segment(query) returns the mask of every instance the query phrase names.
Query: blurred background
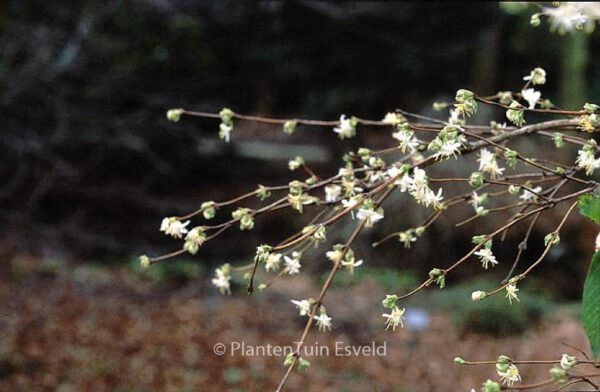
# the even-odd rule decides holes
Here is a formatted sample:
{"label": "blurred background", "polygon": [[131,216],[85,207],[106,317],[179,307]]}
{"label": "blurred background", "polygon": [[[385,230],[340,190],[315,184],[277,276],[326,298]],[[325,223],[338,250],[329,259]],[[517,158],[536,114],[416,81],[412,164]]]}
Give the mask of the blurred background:
{"label": "blurred background", "polygon": [[[303,324],[288,300],[316,296],[328,263],[306,263],[307,275],[282,282],[259,296],[247,298],[242,281],[235,285],[233,297],[221,298],[209,282],[215,267],[227,261],[238,265],[250,260],[257,245],[276,241],[302,227],[302,220],[286,212],[259,219],[252,233],[232,231],[205,246],[199,254],[140,271],[135,258],[140,254],[159,255],[180,246],[157,231],[163,217],[186,213],[208,200],[221,201],[257,188],[257,184],[276,185],[304,177],[287,169],[287,161],[300,154],[322,177],[335,172],[344,153],[362,146],[379,148],[391,145],[388,133],[361,127],[356,138],[340,142],[330,129],[299,127],[293,136],[284,135],[279,128],[237,121],[230,145],[217,139],[218,121],[184,117],[176,124],[164,117],[168,108],[215,112],[226,106],[239,113],[285,118],[337,119],[341,113],[377,120],[395,108],[445,118],[431,109],[433,101],[452,100],[456,89],[469,88],[483,95],[522,88],[522,78],[538,65],[549,73],[541,95],[563,108],[575,109],[600,99],[599,47],[600,33],[561,36],[528,24],[534,8],[512,4],[360,2],[329,3],[302,1],[262,2],[165,0],[127,1],[5,1],[0,4],[0,185],[0,390],[270,390],[282,374],[282,358],[218,357],[212,353],[212,344],[243,339],[254,344],[288,344],[298,338]],[[484,360],[500,355],[561,357],[565,343],[588,349],[578,321],[581,289],[596,232],[592,225],[576,216],[561,236],[563,240],[523,290],[525,300],[511,309],[503,300],[476,306],[467,303],[470,291],[489,287],[504,276],[524,229],[514,230],[495,252],[505,265],[482,278],[470,266],[447,280],[450,287],[443,299],[435,290],[409,302],[409,328],[397,334],[384,334],[379,303],[385,292],[402,292],[416,286],[431,268],[447,265],[468,249],[471,236],[495,226],[496,220],[453,229],[456,217],[443,219],[409,251],[393,241],[373,251],[371,241],[419,223],[427,214],[398,197],[396,211],[358,241],[355,250],[367,263],[353,276],[340,276],[326,305],[335,321],[332,335],[312,334],[321,344],[341,340],[351,344],[388,341],[386,358],[316,358],[308,375],[293,375],[289,387],[309,386],[312,390],[465,390],[494,375],[494,369],[458,369],[450,362],[456,354]],[[560,210],[539,221],[526,254],[526,263],[538,254],[545,236],[553,227]],[[539,156],[556,150],[526,138],[520,147]],[[506,121],[502,112],[484,108],[473,122]],[[347,221],[329,234],[332,242],[340,241],[353,226]],[[470,173],[469,167],[450,164],[446,173]],[[524,369],[524,375],[544,377],[547,370]],[[566,149],[560,159],[574,161],[574,151]]]}

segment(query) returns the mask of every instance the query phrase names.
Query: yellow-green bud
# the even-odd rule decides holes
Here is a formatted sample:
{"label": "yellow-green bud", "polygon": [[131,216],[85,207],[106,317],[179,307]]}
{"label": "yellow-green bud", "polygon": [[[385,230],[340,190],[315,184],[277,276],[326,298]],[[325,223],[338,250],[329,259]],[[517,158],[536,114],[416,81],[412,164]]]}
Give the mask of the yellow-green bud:
{"label": "yellow-green bud", "polygon": [[145,255],[143,255],[139,257],[139,260],[141,267],[146,268],[148,268],[149,267],[151,263],[149,257]]}
{"label": "yellow-green bud", "polygon": [[288,135],[289,135],[293,134],[295,130],[297,125],[297,121],[295,120],[288,120],[290,121],[286,121],[283,126],[283,132]]}
{"label": "yellow-green bud", "polygon": [[215,204],[215,203],[211,201],[209,201],[201,204],[201,208],[204,218],[208,220],[213,219],[216,213]]}
{"label": "yellow-green bud", "polygon": [[466,361],[460,357],[455,357],[454,359],[454,363],[460,365],[464,364]]}
{"label": "yellow-green bud", "polygon": [[310,367],[310,363],[309,361],[304,359],[305,358],[300,358],[299,361],[298,366],[298,370],[301,371],[306,370]]}
{"label": "yellow-green bud", "polygon": [[559,367],[553,367],[553,368],[549,370],[549,372],[553,380],[558,383],[561,384],[565,383],[568,380],[567,371]]}
{"label": "yellow-green bud", "polygon": [[398,299],[397,295],[386,295],[386,298],[382,301],[382,305],[386,308],[388,308],[390,309],[395,307],[398,300]]}
{"label": "yellow-green bud", "polygon": [[501,390],[501,388],[498,382],[494,382],[494,381],[488,379],[483,385],[482,392],[500,392]]}
{"label": "yellow-green bud", "polygon": [[480,172],[473,172],[470,177],[469,180],[469,185],[474,188],[477,188],[483,185],[484,181],[484,175]]}
{"label": "yellow-green bud", "polygon": [[184,110],[180,108],[176,108],[178,109],[171,109],[167,111],[166,116],[169,121],[177,122],[180,120],[182,113],[183,115]]}

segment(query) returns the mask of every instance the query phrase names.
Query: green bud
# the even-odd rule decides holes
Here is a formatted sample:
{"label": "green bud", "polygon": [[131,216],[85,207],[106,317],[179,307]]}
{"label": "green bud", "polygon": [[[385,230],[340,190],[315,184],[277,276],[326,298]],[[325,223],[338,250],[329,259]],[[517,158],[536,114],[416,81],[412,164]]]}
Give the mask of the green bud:
{"label": "green bud", "polygon": [[386,297],[382,302],[383,307],[391,309],[395,307],[398,300],[398,299],[397,295],[386,295]]}
{"label": "green bud", "polygon": [[531,16],[530,23],[532,26],[537,27],[539,26],[541,22],[540,21],[540,14],[538,13],[536,13]]}
{"label": "green bud", "polygon": [[516,165],[518,153],[516,151],[509,149],[507,149],[504,154],[504,156],[506,160],[509,167],[514,169]]}
{"label": "green bud", "polygon": [[563,354],[560,363],[561,368],[566,370],[570,369],[576,365],[578,364],[577,358],[573,356],[569,356],[568,354]]}
{"label": "green bud", "polygon": [[459,365],[463,365],[466,361],[460,357],[455,357],[454,359],[454,363]]}
{"label": "green bud", "polygon": [[429,277],[433,279],[438,277],[439,276],[443,274],[443,272],[441,269],[435,268],[429,271]]}
{"label": "green bud", "polygon": [[253,229],[254,225],[253,215],[251,210],[247,208],[241,208],[241,207],[232,213],[232,217],[240,221],[240,230],[249,230]]}
{"label": "green bud", "polygon": [[257,263],[265,263],[269,256],[271,251],[272,251],[272,247],[270,245],[264,244],[259,246],[256,249],[256,254],[254,260]]}
{"label": "green bud", "polygon": [[501,390],[500,384],[499,383],[488,379],[483,385],[482,392],[500,392]]}
{"label": "green bud", "polygon": [[497,363],[500,364],[507,365],[511,364],[512,361],[510,357],[504,355],[500,355],[497,360]]}
{"label": "green bud", "polygon": [[583,108],[586,113],[591,114],[600,110],[600,108],[598,105],[594,104],[586,103]]}
{"label": "green bud", "polygon": [[470,177],[469,180],[469,185],[474,188],[477,188],[483,185],[485,179],[484,176],[481,172],[473,172]]}
{"label": "green bud", "polygon": [[293,363],[294,355],[293,353],[289,353],[286,357],[284,361],[283,366],[288,367]]}
{"label": "green bud", "polygon": [[283,132],[288,135],[289,135],[293,134],[296,128],[297,124],[297,120],[289,120],[285,122],[283,126]]}
{"label": "green bud", "polygon": [[560,236],[556,233],[550,233],[546,235],[544,239],[545,246],[558,244],[560,241]]}
{"label": "green bud", "polygon": [[472,99],[474,98],[474,94],[472,91],[464,89],[459,89],[456,94],[456,98],[455,96],[456,101],[461,102],[463,102],[467,100]]}
{"label": "green bud", "polygon": [[176,109],[171,109],[167,111],[166,116],[169,121],[177,122],[180,120],[182,113],[183,115],[184,110],[180,108]]}
{"label": "green bud", "polygon": [[310,362],[309,361],[304,359],[305,358],[300,358],[299,361],[298,366],[298,370],[301,371],[307,370],[310,366]]}
{"label": "green bud", "polygon": [[568,378],[566,370],[559,367],[553,367],[553,368],[549,370],[549,372],[551,376],[554,381],[560,384],[567,382]]}
{"label": "green bud", "polygon": [[149,256],[143,255],[139,257],[139,262],[142,268],[148,268],[150,265],[151,264]]}
{"label": "green bud", "polygon": [[520,191],[520,187],[515,185],[510,185],[508,189],[509,193],[509,194],[514,195],[518,194]]}
{"label": "green bud", "polygon": [[257,191],[256,196],[262,201],[263,201],[271,196],[271,192],[270,191],[267,187],[263,185],[259,185]]}
{"label": "green bud", "polygon": [[215,217],[216,211],[215,204],[213,201],[209,201],[201,204],[201,208],[203,215],[205,219],[209,220]]}
{"label": "green bud", "polygon": [[553,139],[554,143],[557,148],[561,148],[564,147],[565,143],[564,142],[563,135],[564,134],[556,132],[558,133],[554,133],[554,135]]}
{"label": "green bud", "polygon": [[479,244],[486,240],[487,236],[485,235],[477,235],[472,237],[472,242],[475,244]]}
{"label": "green bud", "polygon": [[513,100],[510,105],[508,111],[507,109],[506,115],[507,119],[514,123],[516,125],[520,127],[525,123],[524,115],[523,106],[516,101]]}
{"label": "green bud", "polygon": [[231,109],[227,108],[223,108],[219,113],[220,119],[221,117],[222,122],[229,126],[231,126],[233,123],[234,112]]}
{"label": "green bud", "polygon": [[259,285],[258,288],[259,292],[260,292],[264,291],[267,287],[267,285],[263,283]]}

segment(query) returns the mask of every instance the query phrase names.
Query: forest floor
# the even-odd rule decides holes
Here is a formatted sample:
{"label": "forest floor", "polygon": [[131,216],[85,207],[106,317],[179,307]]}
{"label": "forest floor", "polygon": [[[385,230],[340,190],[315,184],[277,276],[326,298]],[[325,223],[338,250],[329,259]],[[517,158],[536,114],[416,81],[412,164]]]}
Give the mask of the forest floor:
{"label": "forest floor", "polygon": [[[283,355],[276,355],[275,347],[289,346],[300,336],[305,320],[288,300],[313,297],[319,286],[310,279],[299,277],[276,283],[268,291],[249,297],[241,288],[231,296],[219,296],[210,284],[210,276],[204,274],[176,285],[140,279],[127,268],[83,265],[40,268],[36,260],[21,259],[13,262],[0,276],[0,391],[273,391],[284,372]],[[461,330],[453,321],[449,311],[439,310],[426,311],[409,328],[385,332],[380,302],[386,292],[376,279],[362,279],[351,286],[335,286],[328,294],[326,304],[334,323],[332,332],[311,332],[307,341],[306,357],[312,364],[308,371],[292,374],[287,385],[289,391],[471,391],[488,378],[497,379],[493,365],[476,367],[459,366],[452,363],[455,355],[471,360],[492,359],[501,354],[521,359],[559,358],[563,352],[578,353],[562,344],[588,348],[584,333],[571,307],[559,306],[547,317],[521,334],[498,337]],[[520,368],[524,382],[533,383],[548,379],[548,367],[524,366]],[[356,348],[378,346],[379,353],[348,354],[345,347]],[[226,353],[218,356],[213,351],[216,343],[223,343]]]}

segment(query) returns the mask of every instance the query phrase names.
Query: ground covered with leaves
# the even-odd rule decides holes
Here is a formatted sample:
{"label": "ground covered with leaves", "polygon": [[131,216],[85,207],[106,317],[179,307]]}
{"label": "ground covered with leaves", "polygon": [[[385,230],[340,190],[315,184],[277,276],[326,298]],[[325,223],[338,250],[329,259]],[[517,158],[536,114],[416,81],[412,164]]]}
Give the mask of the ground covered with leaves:
{"label": "ground covered with leaves", "polygon": [[[249,297],[241,285],[232,297],[218,295],[210,284],[210,274],[192,264],[184,264],[176,270],[163,270],[149,275],[132,267],[58,264],[22,258],[12,260],[0,276],[0,390],[117,391],[245,391],[274,390],[284,371],[282,356],[230,354],[233,342],[244,342],[247,346],[286,346],[300,337],[305,320],[288,300],[314,297],[319,283],[302,277],[276,282],[269,291]],[[489,378],[497,378],[493,367],[463,367],[453,364],[456,355],[471,360],[492,359],[502,353],[518,359],[559,357],[564,352],[578,354],[563,343],[589,350],[576,307],[545,305],[537,316],[526,314],[522,320],[507,322],[525,324],[521,334],[510,334],[472,316],[469,309],[438,301],[409,303],[407,329],[385,332],[380,301],[386,291],[386,282],[375,274],[367,274],[349,284],[343,281],[331,289],[325,303],[334,325],[332,332],[311,332],[306,347],[329,347],[329,355],[307,356],[312,365],[308,371],[291,375],[287,390],[351,391],[366,390],[391,391],[467,391]],[[336,342],[344,346],[386,346],[384,356],[335,356]],[[548,379],[547,368],[522,365],[521,370],[524,382],[531,383]],[[224,343],[227,351],[222,357],[212,352],[216,343]],[[443,297],[446,302],[452,295],[432,291],[430,298]],[[502,311],[492,314],[493,323],[502,324]],[[475,331],[467,326],[481,324]]]}

